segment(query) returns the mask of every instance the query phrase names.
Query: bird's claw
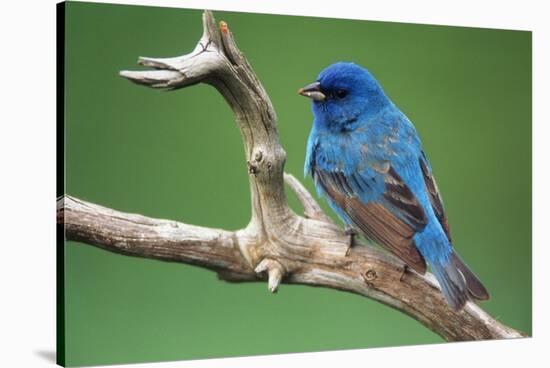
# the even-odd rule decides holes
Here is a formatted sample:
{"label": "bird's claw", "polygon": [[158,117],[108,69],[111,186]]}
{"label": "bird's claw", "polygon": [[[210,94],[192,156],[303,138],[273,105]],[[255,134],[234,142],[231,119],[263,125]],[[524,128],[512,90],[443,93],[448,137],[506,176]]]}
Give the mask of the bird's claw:
{"label": "bird's claw", "polygon": [[400,277],[400,282],[403,282],[406,272],[407,274],[408,269],[408,265],[404,265],[402,273]]}
{"label": "bird's claw", "polygon": [[345,256],[348,256],[350,251],[354,244],[355,236],[359,235],[358,234],[358,233],[354,228],[350,226],[346,226],[344,230],[345,235],[349,236],[348,245],[348,247],[346,251]]}

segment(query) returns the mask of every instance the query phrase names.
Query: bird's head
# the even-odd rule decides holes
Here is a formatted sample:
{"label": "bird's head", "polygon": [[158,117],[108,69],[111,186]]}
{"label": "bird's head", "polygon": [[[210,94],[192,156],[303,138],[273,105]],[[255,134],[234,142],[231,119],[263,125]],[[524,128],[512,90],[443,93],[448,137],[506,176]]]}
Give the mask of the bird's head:
{"label": "bird's head", "polygon": [[320,73],[316,81],[299,90],[300,95],[311,98],[313,103],[313,111],[316,123],[325,126],[330,129],[343,130],[352,130],[370,115],[375,113],[390,103],[379,84],[368,70],[353,63],[345,62],[339,62],[329,66]]}

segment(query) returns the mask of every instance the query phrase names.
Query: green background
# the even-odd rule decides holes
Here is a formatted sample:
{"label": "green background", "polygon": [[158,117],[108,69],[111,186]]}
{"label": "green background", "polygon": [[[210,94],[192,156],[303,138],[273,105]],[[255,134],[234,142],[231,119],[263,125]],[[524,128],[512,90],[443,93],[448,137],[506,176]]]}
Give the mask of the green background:
{"label": "green background", "polygon": [[[444,198],[457,250],[490,290],[493,298],[482,307],[502,322],[531,334],[531,33],[526,32],[254,14],[215,12],[217,19],[227,21],[240,46],[264,84],[278,113],[281,140],[288,154],[286,170],[301,179],[306,141],[312,119],[309,102],[295,93],[298,88],[314,80],[321,69],[338,60],[354,61],[370,69],[397,105],[414,121],[433,167]],[[214,89],[203,84],[174,92],[161,92],[135,85],[117,76],[120,69],[140,69],[135,63],[138,56],[167,57],[190,52],[202,33],[200,11],[149,7],[68,3],[66,17],[66,193],[115,209],[206,226],[236,229],[246,226],[250,215],[248,180],[240,136],[229,108]],[[218,280],[214,273],[187,265],[121,256],[71,241],[66,246],[66,364],[77,365],[151,361],[435,343],[443,340],[408,316],[366,298],[329,289],[283,285],[277,295],[269,294],[264,283],[229,284]],[[313,191],[312,179],[304,179],[305,185]],[[300,211],[293,196],[291,206]]]}

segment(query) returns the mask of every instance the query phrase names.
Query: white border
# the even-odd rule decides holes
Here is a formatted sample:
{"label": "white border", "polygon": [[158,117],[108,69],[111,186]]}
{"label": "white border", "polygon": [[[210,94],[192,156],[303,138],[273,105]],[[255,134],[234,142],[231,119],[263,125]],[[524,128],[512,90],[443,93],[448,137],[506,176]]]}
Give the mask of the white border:
{"label": "white border", "polygon": [[[0,26],[0,80],[2,95],[0,106],[0,187],[3,200],[1,205],[0,268],[0,330],[1,342],[0,367],[32,367],[53,366],[50,356],[55,348],[55,229],[54,225],[55,193],[55,1],[2,2]],[[545,263],[550,261],[549,251],[543,234],[548,206],[548,162],[549,86],[549,30],[544,1],[410,1],[349,1],[298,1],[202,0],[164,1],[108,1],[119,3],[303,15],[528,30],[534,31],[534,295],[534,338],[512,341],[446,344],[410,347],[369,349],[339,352],[312,353],[134,365],[123,367],[263,367],[350,366],[457,367],[486,365],[493,367],[541,366],[537,361],[548,361],[544,350],[549,345],[549,325],[546,311],[550,310],[546,280],[550,280]]]}

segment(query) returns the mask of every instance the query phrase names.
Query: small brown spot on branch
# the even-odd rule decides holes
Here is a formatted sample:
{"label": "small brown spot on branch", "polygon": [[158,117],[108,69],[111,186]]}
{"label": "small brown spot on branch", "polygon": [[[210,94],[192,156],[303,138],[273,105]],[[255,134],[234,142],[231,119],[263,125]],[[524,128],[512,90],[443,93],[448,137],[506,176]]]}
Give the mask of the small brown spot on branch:
{"label": "small brown spot on branch", "polygon": [[228,34],[229,31],[227,23],[224,21],[220,21],[220,31],[224,34]]}

